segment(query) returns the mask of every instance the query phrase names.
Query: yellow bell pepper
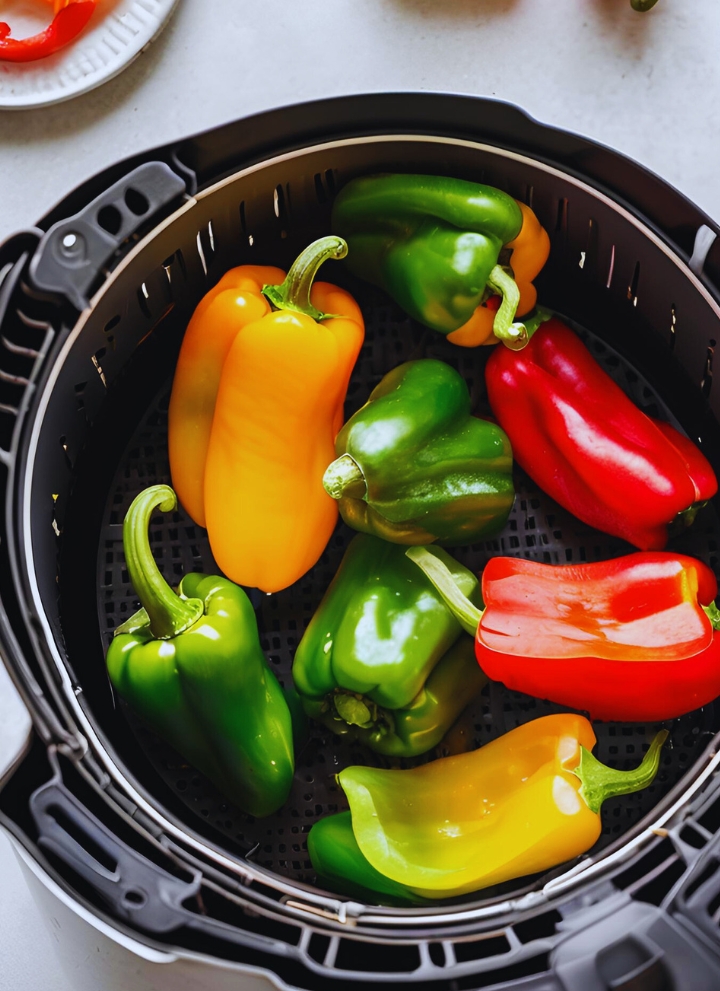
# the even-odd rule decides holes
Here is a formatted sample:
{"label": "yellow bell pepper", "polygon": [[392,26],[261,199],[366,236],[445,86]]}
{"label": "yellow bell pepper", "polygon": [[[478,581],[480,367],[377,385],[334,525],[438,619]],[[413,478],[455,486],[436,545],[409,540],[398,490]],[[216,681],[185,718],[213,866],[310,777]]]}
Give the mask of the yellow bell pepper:
{"label": "yellow bell pepper", "polygon": [[[207,527],[212,552],[220,568],[235,583],[274,593],[301,578],[319,559],[338,519],[337,503],[323,490],[323,474],[335,456],[334,441],[343,421],[343,407],[349,379],[364,338],[364,324],[358,305],[346,291],[326,283],[312,283],[319,266],[329,258],[342,258],[348,249],[341,239],[328,236],[309,246],[293,265],[281,286],[282,270],[236,269],[200,304],[188,328],[178,363],[169,412],[169,447],[173,484],[182,504],[196,522]],[[268,283],[259,291],[263,276]]]}
{"label": "yellow bell pepper", "polygon": [[[396,900],[403,895],[434,899],[451,897],[548,869],[576,857],[591,848],[601,834],[600,807],[605,798],[642,789],[652,781],[658,769],[660,750],[667,733],[658,733],[638,769],[620,772],[600,764],[590,752],[596,741],[590,722],[580,714],[549,715],[525,724],[473,752],[445,758],[410,770],[390,770],[358,766],[348,767],[337,776],[349,802],[354,837],[341,838],[342,814],[320,821],[310,833],[308,845],[317,873],[344,888],[381,890]],[[380,887],[378,875],[392,883]]]}

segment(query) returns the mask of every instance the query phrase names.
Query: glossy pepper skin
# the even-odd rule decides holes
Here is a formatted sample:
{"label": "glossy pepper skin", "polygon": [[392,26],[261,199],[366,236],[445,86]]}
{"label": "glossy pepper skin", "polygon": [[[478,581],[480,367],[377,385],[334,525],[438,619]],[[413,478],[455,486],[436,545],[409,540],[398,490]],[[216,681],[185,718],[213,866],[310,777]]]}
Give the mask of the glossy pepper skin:
{"label": "glossy pepper skin", "polygon": [[495,557],[482,572],[483,613],[460,594],[444,563],[428,548],[411,548],[407,553],[432,581],[468,631],[475,631],[477,660],[488,677],[512,689],[589,712],[594,719],[626,721],[659,721],[679,716],[710,702],[720,694],[720,640],[713,630],[717,581],[708,567],[694,558],[663,552],[643,552],[608,561],[580,565],[552,566],[520,559]]}
{"label": "glossy pepper skin", "polygon": [[[351,811],[319,822],[309,833],[308,847],[315,870],[330,883],[381,893],[381,899],[448,898],[549,869],[581,855],[593,846],[601,834],[600,806],[607,797],[638,791],[650,784],[657,771],[665,730],[656,736],[638,769],[618,772],[599,763],[590,753],[596,741],[590,722],[578,714],[556,714],[520,726],[474,752],[441,759],[411,770],[390,770],[356,766],[344,769],[337,777],[347,797]],[[377,873],[387,880],[380,888]],[[346,833],[352,831],[355,847]]]}
{"label": "glossy pepper skin", "polygon": [[[522,324],[514,325],[515,313],[527,314],[536,302],[531,281],[546,262],[550,242],[529,208],[519,205],[512,197],[493,187],[451,178],[419,175],[388,174],[355,178],[340,191],[333,206],[332,228],[348,241],[350,249],[348,265],[355,274],[386,290],[413,318],[465,346],[475,346],[488,340],[494,334],[513,343],[524,341]],[[503,301],[497,310],[481,305],[494,293]],[[507,246],[512,273],[500,264],[500,252]]]}
{"label": "glossy pepper skin", "polygon": [[[349,379],[363,341],[364,325],[360,309],[349,294],[327,283],[312,283],[319,266],[329,258],[343,258],[347,247],[339,238],[331,237],[314,242],[295,262],[282,285],[266,284],[262,299],[250,285],[230,327],[223,316],[236,305],[221,292],[200,309],[183,344],[170,406],[169,435],[173,481],[184,479],[178,494],[194,520],[207,528],[213,554],[223,572],[235,582],[274,593],[302,577],[319,559],[337,522],[337,505],[322,488],[323,473],[334,456],[334,440],[343,420],[343,406]],[[206,362],[200,358],[194,371],[193,355],[202,354],[204,337],[210,342]],[[202,493],[194,480],[202,479]],[[196,427],[195,411],[201,410]]]}
{"label": "glossy pepper skin", "polygon": [[486,382],[492,411],[510,439],[515,460],[551,497],[587,524],[622,538],[642,550],[661,550],[667,543],[667,525],[688,510],[683,522],[691,522],[697,508],[717,492],[717,481],[709,463],[693,443],[669,425],[655,421],[640,411],[598,364],[576,335],[555,317],[538,328],[523,351],[515,354],[504,348],[493,351],[486,367]]}
{"label": "glossy pepper skin", "polygon": [[323,481],[326,490],[338,503],[343,520],[351,527],[396,543],[419,544],[437,541],[448,546],[466,544],[501,531],[514,502],[511,447],[507,437],[498,425],[471,416],[468,388],[460,374],[444,362],[422,359],[402,364],[389,373],[372,392],[367,403],[344,425],[335,442],[336,459],[327,469]]}
{"label": "glossy pepper skin", "polygon": [[22,39],[10,38],[11,28],[6,22],[0,22],[0,61],[23,62],[36,61],[50,56],[65,47],[81,33],[89,21],[97,5],[96,0],[57,0],[54,5],[56,14],[50,25],[43,31],[33,36]]}
{"label": "glossy pepper skin", "polygon": [[132,504],[124,522],[123,540],[130,579],[143,608],[117,630],[105,659],[112,686],[145,723],[209,778],[241,810],[259,818],[280,809],[288,796],[294,772],[293,727],[285,695],[263,656],[253,607],[243,590],[223,577],[188,574],[182,580],[176,594],[166,583],[152,558],[147,531],[153,509],[170,512],[177,505],[174,491],[166,486],[154,486],[141,493]]}
{"label": "glossy pepper skin", "polygon": [[[340,735],[347,735],[384,755],[411,756],[426,752],[437,745],[471,699],[480,691],[486,680],[473,658],[472,644],[431,583],[405,556],[404,548],[368,535],[357,535],[349,545],[339,569],[298,646],[293,666],[293,679],[307,714]],[[478,602],[479,585],[474,575],[440,549],[438,553],[452,570],[455,580],[469,598]]]}

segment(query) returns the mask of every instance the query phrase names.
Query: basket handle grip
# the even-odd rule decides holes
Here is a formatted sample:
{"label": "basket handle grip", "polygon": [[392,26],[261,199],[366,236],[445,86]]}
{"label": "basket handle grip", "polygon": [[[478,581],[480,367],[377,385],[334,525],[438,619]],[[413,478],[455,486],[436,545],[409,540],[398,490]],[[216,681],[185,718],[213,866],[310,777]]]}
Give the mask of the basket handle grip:
{"label": "basket handle grip", "polygon": [[109,187],[76,214],[56,223],[44,234],[30,263],[30,280],[34,288],[41,292],[64,296],[79,312],[87,307],[92,294],[118,250],[128,240],[187,194],[186,182],[165,162],[153,161],[139,166]]}

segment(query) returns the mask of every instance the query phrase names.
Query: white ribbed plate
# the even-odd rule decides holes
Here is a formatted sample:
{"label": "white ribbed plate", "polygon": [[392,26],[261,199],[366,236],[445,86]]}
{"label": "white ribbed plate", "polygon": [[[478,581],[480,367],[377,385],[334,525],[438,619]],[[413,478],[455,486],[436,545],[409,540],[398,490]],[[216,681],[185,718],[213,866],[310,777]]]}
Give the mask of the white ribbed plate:
{"label": "white ribbed plate", "polygon": [[[173,12],[178,0],[100,0],[91,20],[85,30],[74,43],[51,57],[31,63],[0,62],[0,109],[25,109],[57,103],[87,92],[116,75],[139,55],[159,33]],[[0,20],[7,20],[13,29],[13,36],[22,37],[32,32],[23,30],[23,20],[11,17],[11,11],[3,5]],[[36,4],[41,12],[44,5]]]}

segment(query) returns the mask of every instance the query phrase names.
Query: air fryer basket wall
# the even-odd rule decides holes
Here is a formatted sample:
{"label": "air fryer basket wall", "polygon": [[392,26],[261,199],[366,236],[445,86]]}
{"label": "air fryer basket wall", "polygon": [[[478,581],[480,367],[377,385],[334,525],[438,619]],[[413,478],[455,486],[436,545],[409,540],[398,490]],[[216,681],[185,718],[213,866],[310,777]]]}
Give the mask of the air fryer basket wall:
{"label": "air fryer basket wall", "polygon": [[[107,261],[111,272],[43,368],[21,444],[25,458],[14,482],[12,555],[21,598],[30,604],[27,637],[49,673],[59,710],[87,738],[102,775],[133,802],[146,829],[167,835],[188,852],[240,877],[263,922],[255,932],[271,932],[270,918],[315,920],[301,947],[306,964],[358,979],[366,969],[351,953],[352,966],[337,964],[338,942],[310,951],[310,940],[353,917],[352,938],[422,947],[419,967],[387,967],[395,980],[436,980],[487,971],[496,955],[515,964],[529,955],[522,947],[560,920],[548,917],[524,939],[504,928],[506,945],[462,954],[447,941],[453,933],[463,944],[495,918],[521,923],[535,904],[556,913],[591,880],[624,871],[635,853],[656,847],[676,809],[707,777],[710,741],[720,728],[720,712],[714,704],[675,723],[664,774],[652,792],[608,806],[604,844],[594,857],[532,884],[425,910],[392,910],[348,903],[313,889],[302,843],[307,825],[340,801],[331,774],[345,762],[370,756],[326,738],[300,753],[297,790],[283,815],[261,823],[244,822],[171,754],[140,729],[127,733],[128,715],[115,707],[102,666],[102,644],[134,605],[120,554],[122,516],[134,493],[166,475],[163,418],[173,364],[185,325],[196,303],[229,267],[247,262],[286,264],[311,240],[328,232],[333,192],[355,175],[390,170],[455,175],[496,185],[531,205],[552,237],[551,259],[539,283],[541,300],[573,321],[603,364],[642,407],[673,419],[720,469],[717,391],[712,391],[712,364],[720,307],[700,275],[713,233],[701,228],[691,269],[681,251],[630,206],[570,171],[508,148],[437,134],[379,133],[319,142],[260,161],[209,185],[155,226],[128,252]],[[349,410],[361,404],[370,385],[401,360],[431,353],[458,362],[482,404],[482,357],[476,352],[459,352],[407,320],[388,300],[329,267],[322,277],[349,285],[367,309],[369,342],[349,396]],[[608,557],[627,547],[586,528],[556,508],[524,480],[510,525],[498,540],[472,549],[465,558],[476,566],[498,551],[557,562]],[[267,652],[286,674],[294,644],[338,561],[345,537],[341,528],[324,558],[301,588],[269,599],[257,596]],[[212,564],[203,535],[179,512],[152,527],[167,577]],[[482,741],[549,708],[493,687],[463,729]],[[597,726],[602,758],[633,766],[654,731],[648,726]],[[681,546],[715,567],[720,523],[712,507],[703,512]],[[45,306],[43,269],[37,264],[27,295]],[[25,326],[42,336],[42,320],[25,318]],[[104,227],[98,205],[93,205],[89,222]],[[248,915],[236,923],[247,930]]]}

